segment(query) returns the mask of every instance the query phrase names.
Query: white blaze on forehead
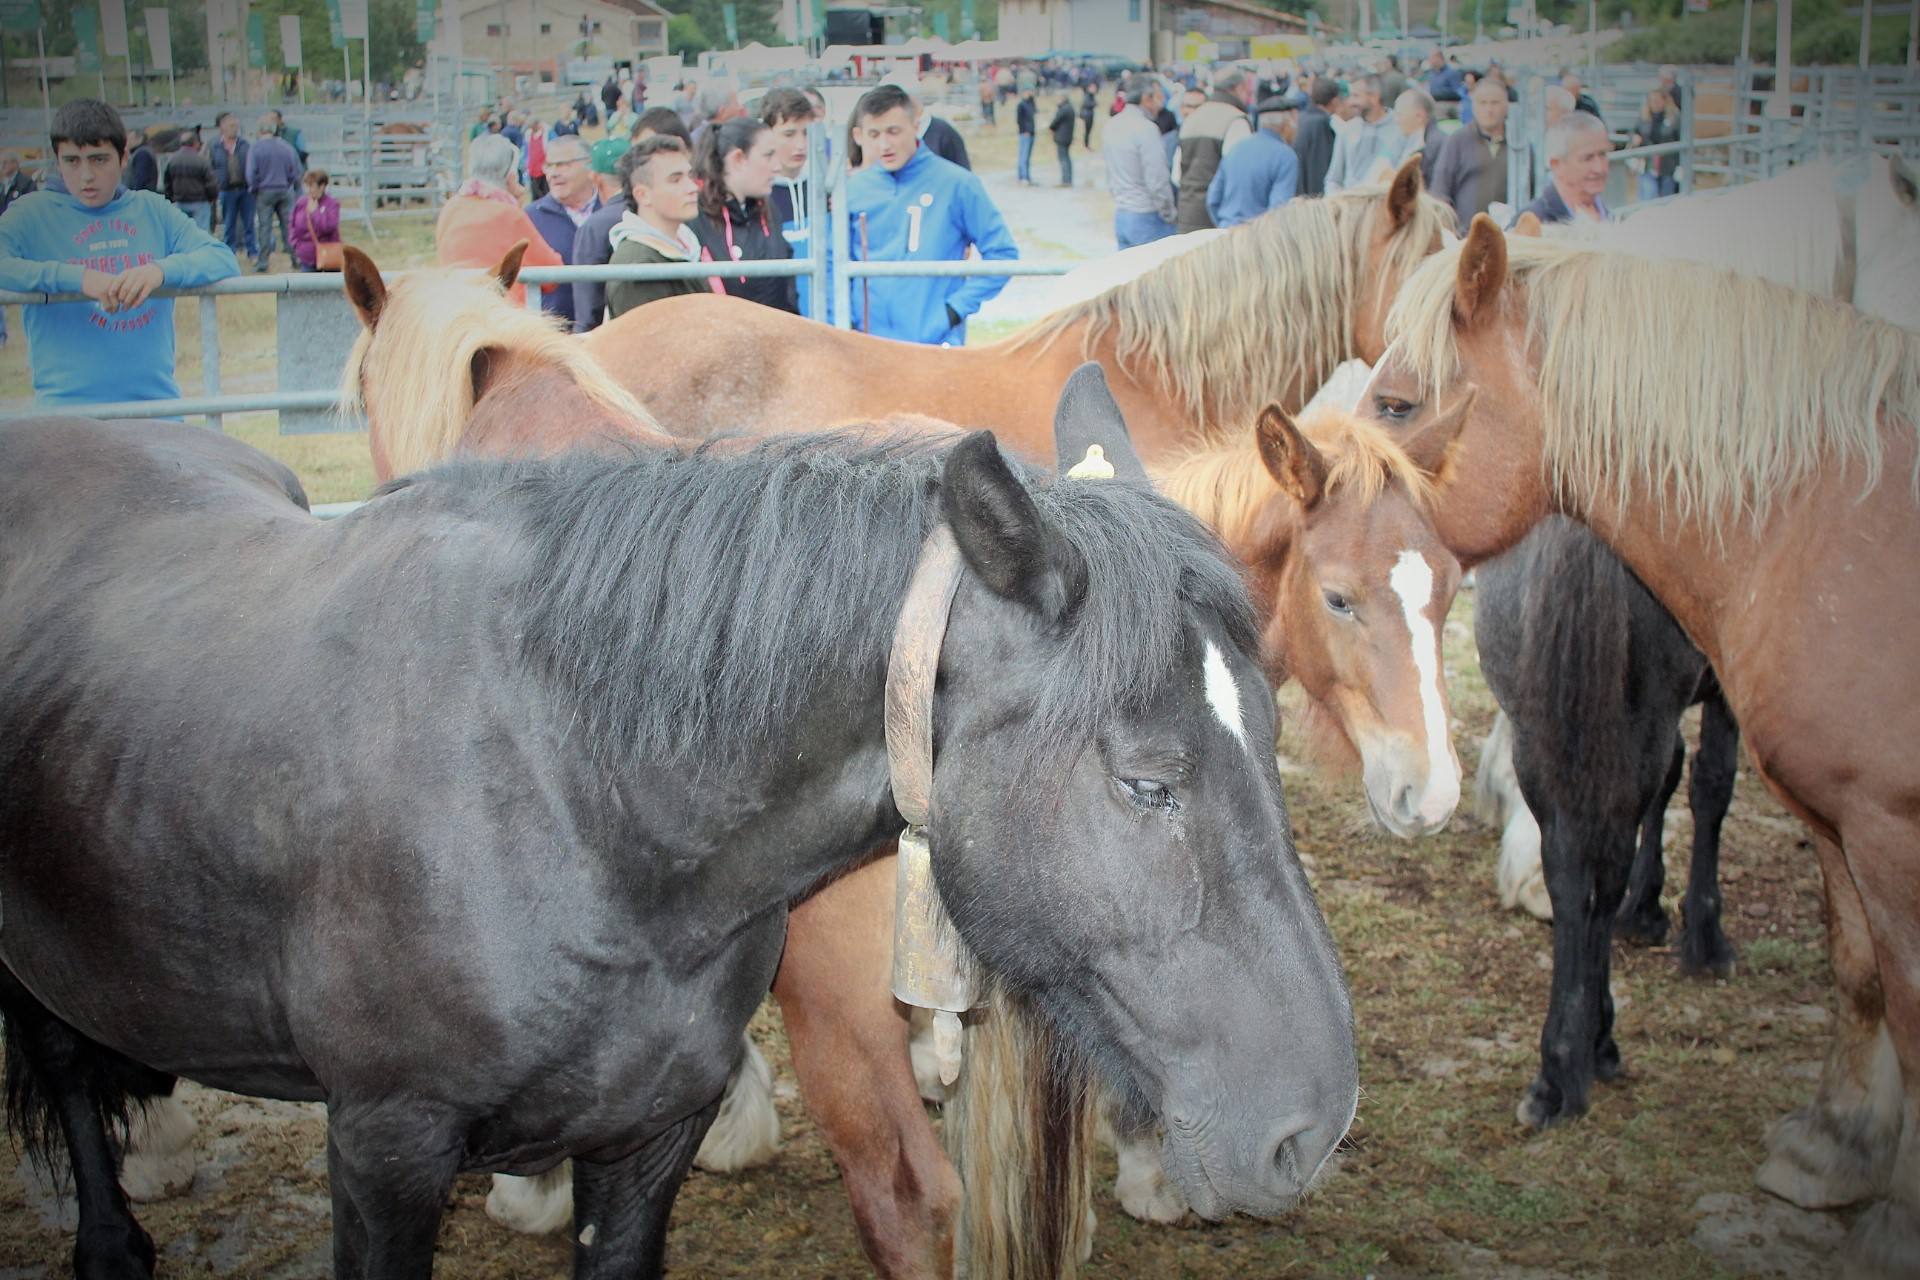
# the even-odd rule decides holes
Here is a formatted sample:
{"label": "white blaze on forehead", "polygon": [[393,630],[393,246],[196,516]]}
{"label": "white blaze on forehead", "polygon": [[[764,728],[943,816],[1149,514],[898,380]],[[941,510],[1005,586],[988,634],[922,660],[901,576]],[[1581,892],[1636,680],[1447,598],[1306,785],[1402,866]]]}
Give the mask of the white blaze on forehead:
{"label": "white blaze on forehead", "polygon": [[1208,702],[1218,719],[1244,748],[1247,744],[1238,686],[1222,654],[1210,638],[1206,641],[1203,665],[1205,690]]}
{"label": "white blaze on forehead", "polygon": [[1389,585],[1399,598],[1411,640],[1412,657],[1418,677],[1428,769],[1428,783],[1419,816],[1435,824],[1445,817],[1459,801],[1459,777],[1450,748],[1441,684],[1437,633],[1425,611],[1434,597],[1434,576],[1431,567],[1420,553],[1412,549],[1401,551],[1389,576]]}

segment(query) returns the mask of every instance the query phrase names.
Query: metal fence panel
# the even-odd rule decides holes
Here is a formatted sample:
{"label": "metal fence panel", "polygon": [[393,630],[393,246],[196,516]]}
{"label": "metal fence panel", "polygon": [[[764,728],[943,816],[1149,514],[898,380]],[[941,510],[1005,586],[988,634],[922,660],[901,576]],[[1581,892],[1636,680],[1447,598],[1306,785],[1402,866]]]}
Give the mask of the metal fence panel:
{"label": "metal fence panel", "polygon": [[[343,292],[281,294],[276,297],[276,358],[279,392],[332,392],[337,389],[347,355],[363,327]],[[365,428],[359,415],[344,420],[331,409],[283,409],[279,416],[279,434],[303,434]]]}

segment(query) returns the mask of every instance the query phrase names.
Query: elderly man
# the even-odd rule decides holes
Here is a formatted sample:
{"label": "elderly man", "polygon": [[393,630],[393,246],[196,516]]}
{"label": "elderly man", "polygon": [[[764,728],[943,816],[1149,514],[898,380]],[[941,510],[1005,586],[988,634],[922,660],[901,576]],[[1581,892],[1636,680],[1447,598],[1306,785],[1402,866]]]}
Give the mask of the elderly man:
{"label": "elderly man", "polygon": [[1432,193],[1454,208],[1459,226],[1463,231],[1477,213],[1485,212],[1492,204],[1507,200],[1507,146],[1505,126],[1509,105],[1505,83],[1491,74],[1477,82],[1471,94],[1472,120],[1444,142],[1434,166]]}
{"label": "elderly man", "polygon": [[[528,207],[527,215],[546,243],[558,254],[563,264],[573,264],[575,242],[581,229],[602,205],[591,168],[589,151],[579,136],[567,135],[552,140],[547,147],[545,165],[548,193]],[[542,309],[565,320],[570,327],[574,320],[574,291],[570,286],[550,290],[542,295]]]}
{"label": "elderly man", "polygon": [[264,115],[257,121],[255,138],[248,153],[246,164],[247,184],[253,199],[258,219],[258,254],[254,265],[257,272],[267,272],[273,245],[273,231],[277,219],[282,246],[291,258],[292,248],[289,236],[291,208],[304,170],[293,147],[276,135],[277,122],[271,115]]}
{"label": "elderly man", "polygon": [[1543,223],[1564,223],[1582,219],[1598,222],[1611,221],[1611,215],[1601,198],[1608,180],[1611,143],[1603,123],[1585,112],[1573,111],[1547,131],[1545,141],[1550,178],[1546,189],[1523,211],[1535,214]]}
{"label": "elderly man", "polygon": [[698,122],[691,131],[694,154],[698,156],[700,143],[708,127],[748,115],[739,99],[737,82],[728,77],[717,77],[702,84],[695,95],[694,112]]}
{"label": "elderly man", "polygon": [[1178,157],[1178,230],[1183,233],[1213,226],[1206,210],[1208,189],[1225,155],[1253,134],[1247,112],[1253,101],[1255,84],[1252,76],[1242,69],[1228,65],[1215,70],[1212,94],[1203,104],[1182,118]]}
{"label": "elderly man", "polygon": [[1368,183],[1373,176],[1377,160],[1383,159],[1389,170],[1399,157],[1401,135],[1382,97],[1384,83],[1379,75],[1364,75],[1350,82],[1348,99],[1355,111],[1355,120],[1339,135],[1325,179],[1324,194],[1330,195]]}
{"label": "elderly man", "polygon": [[[498,264],[517,242],[524,240],[530,245],[522,261],[525,267],[560,266],[563,260],[533,226],[520,206],[524,193],[518,181],[518,151],[502,135],[486,135],[469,145],[467,167],[468,179],[442,209],[435,227],[436,261],[441,266],[490,268]],[[524,285],[515,284],[508,294],[517,305],[524,304]]]}
{"label": "elderly man", "polygon": [[1423,180],[1430,188],[1439,152],[1447,137],[1437,125],[1435,101],[1421,88],[1407,88],[1394,103],[1393,119],[1402,139],[1396,164],[1404,164],[1407,159],[1416,155],[1420,156]]}
{"label": "elderly man", "polygon": [[1108,122],[1103,135],[1103,153],[1115,206],[1114,225],[1118,248],[1123,250],[1175,234],[1176,198],[1157,117],[1164,104],[1164,91],[1157,80],[1139,74],[1124,82],[1120,91],[1126,107]]}
{"label": "elderly man", "polygon": [[1296,194],[1299,165],[1293,146],[1300,99],[1294,95],[1275,95],[1257,105],[1259,130],[1224,158],[1207,192],[1207,210],[1214,225],[1226,230],[1284,204]]}

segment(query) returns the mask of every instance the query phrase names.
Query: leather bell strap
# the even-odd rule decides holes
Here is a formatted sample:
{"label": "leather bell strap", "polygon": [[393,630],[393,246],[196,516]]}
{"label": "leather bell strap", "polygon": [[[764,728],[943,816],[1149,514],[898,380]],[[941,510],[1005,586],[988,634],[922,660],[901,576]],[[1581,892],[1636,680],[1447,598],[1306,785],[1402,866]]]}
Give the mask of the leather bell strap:
{"label": "leather bell strap", "polygon": [[932,716],[938,660],[961,571],[961,558],[951,530],[943,523],[936,526],[925,540],[899,615],[888,662],[884,718],[890,776],[896,806],[910,827],[923,828],[929,824],[933,762]]}

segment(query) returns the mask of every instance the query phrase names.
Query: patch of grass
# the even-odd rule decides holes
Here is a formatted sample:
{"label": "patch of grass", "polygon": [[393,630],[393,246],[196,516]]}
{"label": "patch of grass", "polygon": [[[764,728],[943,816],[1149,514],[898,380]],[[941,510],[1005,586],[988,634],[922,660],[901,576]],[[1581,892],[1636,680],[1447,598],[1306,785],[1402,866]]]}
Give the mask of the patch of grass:
{"label": "patch of grass", "polygon": [[1741,962],[1743,967],[1756,974],[1775,973],[1805,978],[1814,978],[1823,975],[1827,968],[1827,960],[1822,952],[1786,936],[1770,935],[1753,939],[1741,949]]}

